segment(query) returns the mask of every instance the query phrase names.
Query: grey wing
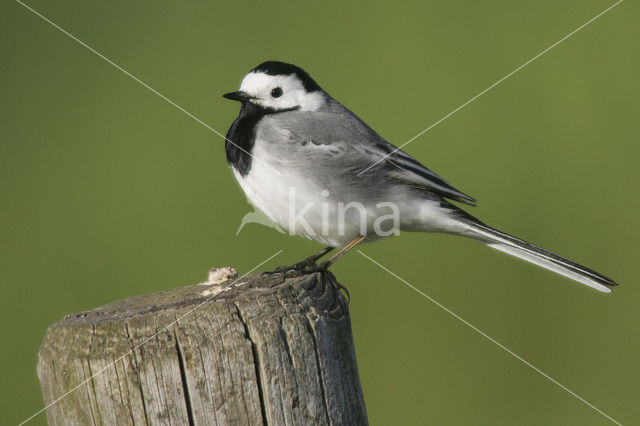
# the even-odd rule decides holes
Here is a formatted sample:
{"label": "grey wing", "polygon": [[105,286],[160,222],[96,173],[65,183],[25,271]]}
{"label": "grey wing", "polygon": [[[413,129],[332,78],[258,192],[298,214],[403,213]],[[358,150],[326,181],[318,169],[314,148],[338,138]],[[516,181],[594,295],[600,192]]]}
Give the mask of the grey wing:
{"label": "grey wing", "polygon": [[[434,192],[445,198],[457,201],[468,205],[475,206],[477,201],[476,199],[454,188],[444,179],[429,169],[424,166],[417,160],[404,151],[384,140],[377,144],[379,149],[384,153],[381,161],[388,170],[389,174],[398,180],[403,181],[412,186]],[[380,159],[370,162],[374,164]]]}
{"label": "grey wing", "polygon": [[424,191],[437,194],[442,197],[475,206],[476,200],[451,186],[448,182],[426,167],[407,153],[386,141],[348,109],[340,105],[341,110],[339,114],[333,112],[315,112],[311,113],[297,112],[291,113],[277,119],[277,125],[288,133],[289,142],[303,147],[320,162],[334,165],[339,164],[341,173],[353,173],[354,177],[375,163],[375,165],[361,175],[366,179],[367,175],[383,173],[385,178],[394,180]]}

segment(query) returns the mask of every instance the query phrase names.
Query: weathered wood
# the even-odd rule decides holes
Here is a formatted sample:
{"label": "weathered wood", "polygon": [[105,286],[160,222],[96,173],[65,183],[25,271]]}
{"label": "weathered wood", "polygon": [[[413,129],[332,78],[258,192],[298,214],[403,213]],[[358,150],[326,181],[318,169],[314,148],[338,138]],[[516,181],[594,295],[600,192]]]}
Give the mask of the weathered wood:
{"label": "weathered wood", "polygon": [[288,425],[311,424],[367,424],[367,418],[358,373],[347,304],[342,294],[332,283],[330,273],[281,280],[276,277],[247,276],[212,298],[201,293],[209,287],[194,285],[118,301],[94,310],[70,315],[49,327],[39,354],[38,371],[45,403],[49,404],[73,388],[78,388],[47,409],[48,422],[52,425],[89,424],[196,424]]}

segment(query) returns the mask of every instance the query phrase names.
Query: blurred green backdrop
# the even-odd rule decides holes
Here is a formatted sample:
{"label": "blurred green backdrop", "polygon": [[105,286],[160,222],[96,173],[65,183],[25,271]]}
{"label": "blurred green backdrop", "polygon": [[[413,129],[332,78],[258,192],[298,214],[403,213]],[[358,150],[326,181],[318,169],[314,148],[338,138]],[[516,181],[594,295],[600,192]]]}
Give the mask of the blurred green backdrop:
{"label": "blurred green backdrop", "polygon": [[[245,272],[283,247],[285,251],[264,268],[293,262],[319,246],[251,223],[235,237],[242,215],[251,210],[224,161],[223,140],[17,3],[5,0],[0,7],[0,193],[1,367],[0,411],[6,424],[20,422],[43,406],[35,369],[38,348],[47,326],[69,312],[94,308],[116,299],[202,281],[209,267],[231,265]],[[469,241],[448,236],[407,234],[364,247],[363,251],[622,423],[640,421],[640,357],[637,261],[639,242],[637,183],[640,100],[638,4],[626,1],[406,147],[407,151],[481,202],[472,212],[487,222],[609,274],[623,285],[607,296]],[[115,1],[101,2],[29,0],[30,6],[224,134],[239,108],[219,95],[236,89],[247,70],[267,59],[287,60],[306,68],[328,92],[352,109],[389,140],[399,145],[612,4],[602,0],[524,2],[484,1],[353,3]],[[353,329],[368,412],[372,424],[521,425],[611,424],[607,419],[354,252],[335,265],[334,272],[350,290]],[[31,423],[44,424],[42,414]]]}

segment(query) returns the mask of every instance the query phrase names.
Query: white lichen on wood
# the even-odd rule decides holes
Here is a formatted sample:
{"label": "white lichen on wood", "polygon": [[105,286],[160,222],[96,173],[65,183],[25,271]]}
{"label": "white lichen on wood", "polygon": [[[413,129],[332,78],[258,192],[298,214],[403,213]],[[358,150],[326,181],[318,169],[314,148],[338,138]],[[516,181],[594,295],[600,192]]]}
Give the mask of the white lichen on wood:
{"label": "white lichen on wood", "polygon": [[202,285],[213,285],[220,284],[237,277],[238,273],[236,269],[232,267],[223,267],[221,268],[212,268],[209,270],[208,277],[207,281],[198,284]]}

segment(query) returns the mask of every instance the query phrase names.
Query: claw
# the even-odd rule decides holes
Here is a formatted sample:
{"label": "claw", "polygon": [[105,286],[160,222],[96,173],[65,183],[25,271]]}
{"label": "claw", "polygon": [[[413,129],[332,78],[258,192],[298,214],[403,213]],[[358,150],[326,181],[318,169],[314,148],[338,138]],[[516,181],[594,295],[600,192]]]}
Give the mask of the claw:
{"label": "claw", "polygon": [[346,294],[347,304],[351,303],[350,302],[350,294],[348,290],[345,286],[338,282],[334,275],[333,274],[329,272],[327,275],[329,279],[338,291],[342,291]]}

